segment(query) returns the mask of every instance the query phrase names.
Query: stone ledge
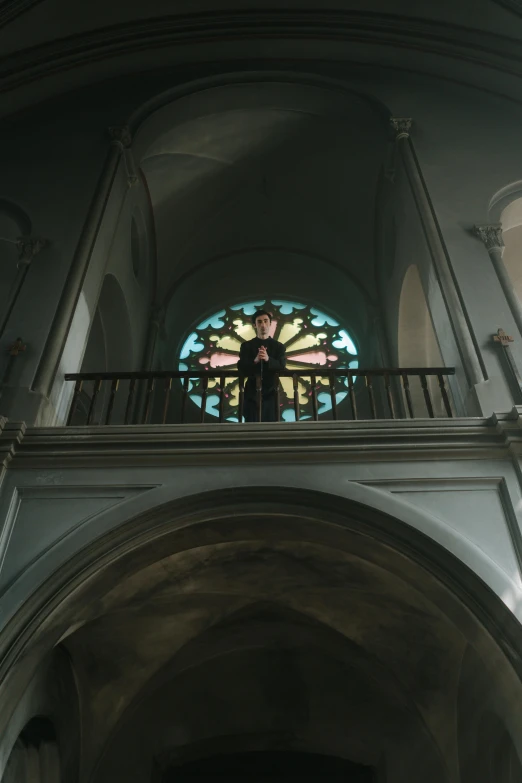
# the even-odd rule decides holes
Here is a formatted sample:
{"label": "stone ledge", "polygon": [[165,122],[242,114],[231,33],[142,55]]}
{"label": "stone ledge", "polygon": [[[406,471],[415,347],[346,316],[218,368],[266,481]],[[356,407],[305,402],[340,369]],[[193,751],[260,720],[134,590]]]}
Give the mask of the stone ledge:
{"label": "stone ledge", "polygon": [[391,420],[345,422],[313,422],[250,424],[158,425],[33,428],[25,429],[23,423],[9,422],[5,424],[0,439],[0,451],[9,453],[9,467],[17,469],[33,468],[52,465],[64,467],[169,464],[216,464],[216,460],[224,464],[270,462],[290,463],[360,461],[415,460],[510,458],[522,451],[521,411],[515,409],[510,413],[498,414],[490,418]]}

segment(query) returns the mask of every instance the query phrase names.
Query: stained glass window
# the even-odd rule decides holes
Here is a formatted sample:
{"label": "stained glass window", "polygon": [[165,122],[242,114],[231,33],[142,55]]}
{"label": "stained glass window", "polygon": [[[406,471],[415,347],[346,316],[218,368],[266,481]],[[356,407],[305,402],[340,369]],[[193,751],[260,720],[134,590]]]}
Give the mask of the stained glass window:
{"label": "stained glass window", "polygon": [[[327,414],[332,408],[328,377],[320,377],[321,368],[348,368],[355,369],[359,366],[356,347],[348,332],[335,318],[310,305],[287,300],[258,300],[228,306],[196,326],[183,343],[179,358],[179,370],[184,371],[209,369],[208,391],[205,406],[207,413],[219,417],[219,377],[211,377],[221,369],[236,370],[241,343],[257,336],[250,319],[258,309],[266,309],[273,314],[270,336],[286,345],[287,370],[295,372],[316,373],[319,415]],[[235,377],[225,380],[225,420],[237,422],[239,398],[239,382]],[[295,421],[293,378],[281,378],[281,420]],[[298,377],[300,419],[312,418],[311,384],[308,378]],[[189,383],[189,395],[193,402],[201,408],[202,398],[200,383],[196,378]],[[348,395],[348,379],[339,381],[336,398],[339,405]]]}

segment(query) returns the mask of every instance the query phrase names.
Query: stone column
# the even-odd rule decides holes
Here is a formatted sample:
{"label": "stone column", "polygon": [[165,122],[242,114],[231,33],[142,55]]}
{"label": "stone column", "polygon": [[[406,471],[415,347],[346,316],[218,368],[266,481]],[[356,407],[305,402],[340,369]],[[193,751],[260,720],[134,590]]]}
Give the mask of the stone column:
{"label": "stone column", "polygon": [[410,136],[412,122],[411,118],[391,118],[391,124],[396,136],[396,140],[421,222],[429,250],[441,289],[468,383],[470,387],[481,383],[487,376],[478,347],[465,311],[462,299],[441,232],[413,146]]}
{"label": "stone column", "polygon": [[23,236],[13,240],[4,240],[16,245],[18,253],[17,273],[9,294],[7,303],[3,313],[0,316],[0,337],[2,336],[13,309],[16,303],[29,268],[34,257],[40,253],[40,251],[48,245],[48,240],[42,237]]}
{"label": "stone column", "polygon": [[128,127],[114,128],[109,129],[111,144],[95,191],[90,206],[55,314],[50,331],[32,386],[32,390],[44,396],[49,397],[75,311],[104,214],[122,157],[125,165],[128,185],[134,184],[135,179],[129,168],[129,159],[124,153],[130,149],[132,139]]}
{"label": "stone column", "polygon": [[514,288],[509,275],[503,262],[503,251],[504,245],[502,233],[502,226],[499,224],[485,225],[475,226],[475,233],[482,241],[487,249],[512,314],[521,335],[522,335],[522,306],[518,296]]}

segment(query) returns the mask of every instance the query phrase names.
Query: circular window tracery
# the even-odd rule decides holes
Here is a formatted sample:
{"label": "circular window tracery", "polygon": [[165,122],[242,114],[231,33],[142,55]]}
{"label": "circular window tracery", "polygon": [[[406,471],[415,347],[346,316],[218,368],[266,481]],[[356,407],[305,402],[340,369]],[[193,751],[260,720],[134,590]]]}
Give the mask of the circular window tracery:
{"label": "circular window tracery", "polygon": [[[200,323],[184,342],[179,355],[179,371],[209,371],[208,392],[205,407],[206,413],[219,417],[218,377],[211,377],[221,369],[230,370],[237,368],[241,343],[256,336],[250,319],[257,309],[266,309],[273,314],[270,335],[286,346],[287,370],[299,373],[316,373],[319,416],[328,413],[332,408],[328,377],[320,376],[321,368],[347,368],[356,369],[359,365],[356,346],[346,329],[333,317],[312,306],[294,301],[274,299],[250,301],[226,307]],[[237,377],[225,380],[225,420],[238,422],[239,384]],[[282,421],[295,421],[293,378],[281,378],[280,404]],[[300,420],[312,418],[311,382],[309,378],[299,377],[298,383]],[[201,381],[194,379],[189,382],[189,396],[195,404],[202,407]],[[348,379],[339,380],[336,398],[338,405],[348,394]]]}

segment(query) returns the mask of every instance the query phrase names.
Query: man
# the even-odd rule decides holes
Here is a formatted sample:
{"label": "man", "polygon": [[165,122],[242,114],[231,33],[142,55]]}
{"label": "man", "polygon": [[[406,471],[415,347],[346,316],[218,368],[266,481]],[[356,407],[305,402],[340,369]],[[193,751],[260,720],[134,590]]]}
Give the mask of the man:
{"label": "man", "polygon": [[258,421],[256,386],[256,376],[262,375],[262,421],[276,421],[275,398],[275,383],[274,374],[284,370],[286,366],[285,349],[284,345],[269,336],[270,326],[272,318],[271,313],[259,309],[252,318],[252,322],[255,328],[257,336],[241,345],[238,367],[240,373],[248,378],[245,388],[244,407],[243,411],[246,422]]}

